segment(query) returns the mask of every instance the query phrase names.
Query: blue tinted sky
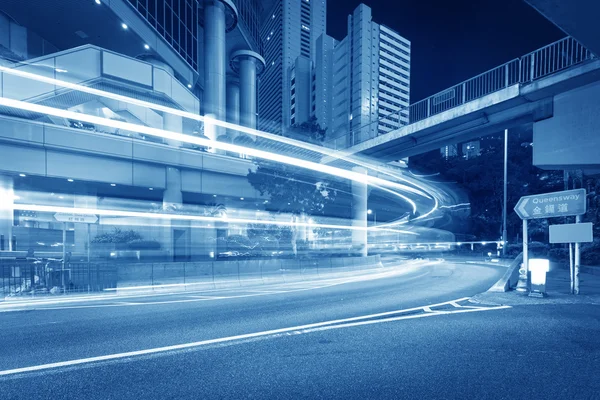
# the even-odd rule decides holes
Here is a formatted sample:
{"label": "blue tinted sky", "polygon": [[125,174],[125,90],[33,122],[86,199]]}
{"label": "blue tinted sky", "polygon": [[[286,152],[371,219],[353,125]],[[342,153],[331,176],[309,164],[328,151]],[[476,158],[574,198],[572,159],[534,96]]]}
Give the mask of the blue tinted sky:
{"label": "blue tinted sky", "polygon": [[[411,103],[418,100],[559,39],[566,35],[521,0],[362,0],[373,9],[373,21],[389,26],[411,41],[412,45],[411,88]],[[346,34],[347,16],[362,2],[358,0],[328,0],[328,34],[340,40]]]}

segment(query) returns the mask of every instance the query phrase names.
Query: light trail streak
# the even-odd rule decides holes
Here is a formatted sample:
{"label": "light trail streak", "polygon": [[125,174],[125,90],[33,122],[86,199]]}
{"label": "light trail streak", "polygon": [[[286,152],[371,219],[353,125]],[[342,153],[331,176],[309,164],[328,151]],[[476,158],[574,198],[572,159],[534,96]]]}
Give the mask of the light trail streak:
{"label": "light trail streak", "polygon": [[[323,147],[218,120],[207,116],[203,116],[137,99],[112,93],[57,79],[11,68],[0,66],[0,72],[57,86],[112,99],[164,112],[205,123],[223,127],[311,151],[320,154],[344,160],[398,180],[410,183],[420,189],[406,185],[379,178],[325,165],[278,154],[178,133],[124,122],[111,120],[86,114],[78,113],[6,98],[0,98],[0,104],[10,107],[77,120],[110,127],[132,131],[158,137],[239,153],[251,155],[255,157],[287,164],[316,171],[343,178],[368,184],[379,188],[388,187],[434,200],[434,205],[427,213],[413,219],[413,221],[424,219],[434,213],[439,207],[439,201],[436,196],[429,195],[426,186],[417,182],[411,182],[400,174],[393,173],[387,168],[363,161],[355,157],[347,157],[352,153],[328,149]],[[416,205],[408,197],[395,193],[402,199],[409,202],[415,211]]]}
{"label": "light trail streak", "polygon": [[87,122],[93,124],[126,130],[166,139],[215,148],[236,153],[241,153],[267,160],[274,161],[326,174],[367,184],[377,184],[391,187],[423,196],[422,192],[406,185],[359,173],[304,160],[265,151],[222,142],[216,142],[198,137],[150,127],[69,111],[7,98],[0,98],[0,106],[4,106],[32,112]]}
{"label": "light trail streak", "polygon": [[[368,230],[368,227],[363,227],[348,225],[322,224],[316,223],[293,222],[265,220],[257,220],[245,218],[228,218],[204,216],[146,212],[134,211],[112,210],[71,207],[54,206],[29,204],[14,204],[14,210],[56,213],[78,214],[91,215],[97,215],[109,217],[122,217],[143,218],[157,220],[171,219],[181,221],[220,222],[239,223],[246,224],[248,223],[266,225],[291,226],[302,227],[321,228],[347,230]],[[413,232],[389,229],[390,232],[403,233],[413,235],[418,235]]]}
{"label": "light trail streak", "polygon": [[[406,181],[406,179],[397,174],[393,174],[388,170],[366,162],[353,158],[347,157],[351,153],[334,150],[332,155],[332,150],[327,148],[273,134],[255,129],[234,124],[212,118],[209,116],[203,116],[145,101],[96,89],[65,81],[11,68],[0,66],[0,71],[9,74],[82,92],[112,99],[168,113],[197,121],[210,123],[225,128],[234,130],[278,142],[287,144],[315,152],[324,155],[351,162],[368,169]],[[213,140],[210,140],[210,144],[219,143]],[[428,197],[426,193],[419,194]],[[207,145],[210,147],[217,147],[212,145]]]}

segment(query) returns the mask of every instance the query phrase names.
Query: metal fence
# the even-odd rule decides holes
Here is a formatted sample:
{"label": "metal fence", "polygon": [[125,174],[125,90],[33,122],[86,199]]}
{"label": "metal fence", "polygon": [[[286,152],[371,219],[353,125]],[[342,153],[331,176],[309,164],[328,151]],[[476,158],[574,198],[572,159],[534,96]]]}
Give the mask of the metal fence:
{"label": "metal fence", "polygon": [[67,263],[63,268],[62,263],[45,261],[37,262],[30,260],[1,260],[0,265],[0,297],[7,296],[36,295],[34,294],[55,293],[94,292],[117,287],[117,270],[114,265],[97,263]]}
{"label": "metal fence", "polygon": [[[409,106],[409,124],[417,122],[485,96],[517,84],[525,84],[596,58],[596,56],[571,37],[567,37],[558,41],[478,75],[441,92],[435,94]],[[363,141],[359,141],[352,144],[356,145]]]}

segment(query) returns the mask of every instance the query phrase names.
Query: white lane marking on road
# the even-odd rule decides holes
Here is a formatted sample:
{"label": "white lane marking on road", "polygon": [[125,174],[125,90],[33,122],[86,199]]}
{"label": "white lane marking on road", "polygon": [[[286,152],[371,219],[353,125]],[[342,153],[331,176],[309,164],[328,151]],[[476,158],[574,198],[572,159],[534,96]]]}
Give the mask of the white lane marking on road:
{"label": "white lane marking on road", "polygon": [[375,320],[362,321],[335,325],[323,327],[311,328],[303,330],[302,333],[308,333],[327,330],[344,328],[390,322],[401,320],[421,318],[445,315],[475,312],[498,310],[512,308],[511,306],[496,306],[494,307],[471,309],[464,309],[449,311],[436,311],[431,313],[427,313],[414,315],[408,315]]}
{"label": "white lane marking on road", "polygon": [[[416,268],[408,268],[408,269],[385,271],[376,274],[347,277],[333,278],[316,283],[311,281],[305,282],[291,282],[277,285],[271,288],[277,288],[281,286],[288,286],[282,293],[288,293],[320,289],[361,281],[375,280],[396,275],[403,275],[412,271]],[[5,312],[15,312],[33,309],[37,311],[52,310],[63,310],[92,308],[113,307],[133,306],[134,305],[118,304],[76,305],[49,307],[35,308],[38,306],[68,303],[73,302],[67,299],[61,299],[57,301],[43,301],[23,302],[19,301],[3,305],[0,303],[0,313]],[[210,300],[232,299],[267,295],[279,293],[257,293],[245,295],[219,296],[207,298],[147,302],[136,304],[136,306],[160,305],[167,304],[187,303]],[[90,300],[93,301],[103,301],[115,300],[117,301],[129,298],[151,297],[154,295],[124,296],[119,296],[111,295],[107,297],[98,297]],[[176,292],[178,293],[158,294],[156,296],[172,295],[185,297],[189,297],[187,292]],[[244,287],[235,287],[237,288],[219,289],[215,289],[211,292],[218,292],[236,290],[241,291]],[[19,307],[34,307],[32,308],[14,308]],[[293,287],[294,284],[301,287]],[[209,293],[212,291],[207,291],[204,293]],[[85,301],[83,297],[81,301]]]}
{"label": "white lane marking on road", "polygon": [[[0,377],[5,376],[34,372],[72,366],[133,357],[194,348],[215,344],[231,342],[254,338],[287,335],[295,335],[331,329],[335,329],[395,321],[401,320],[461,313],[497,310],[511,308],[510,306],[500,306],[477,309],[469,309],[450,311],[443,311],[413,315],[403,315],[381,319],[373,319],[383,316],[389,316],[424,309],[424,306],[392,311],[342,319],[333,320],[297,326],[270,330],[188,343],[141,350],[72,360],[6,370],[0,371]],[[426,306],[430,308],[450,304],[445,302]],[[458,302],[469,298],[469,297],[453,301]]]}

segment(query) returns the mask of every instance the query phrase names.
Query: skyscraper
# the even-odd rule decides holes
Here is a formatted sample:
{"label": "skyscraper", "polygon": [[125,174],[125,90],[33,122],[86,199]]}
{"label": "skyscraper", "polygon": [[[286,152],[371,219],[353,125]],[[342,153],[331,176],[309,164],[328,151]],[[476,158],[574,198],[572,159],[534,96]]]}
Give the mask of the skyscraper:
{"label": "skyscraper", "polygon": [[315,70],[318,93],[330,92],[325,98],[328,102],[327,111],[322,111],[316,114],[321,125],[327,128],[327,140],[332,147],[342,148],[349,147],[370,138],[381,135],[408,123],[408,111],[410,91],[410,42],[389,28],[372,21],[371,9],[361,3],[348,18],[348,35],[336,44],[332,38],[325,35],[319,41],[319,53]]}
{"label": "skyscraper", "polygon": [[312,64],[315,56],[318,38],[326,31],[326,0],[277,0],[265,19],[261,32],[264,48],[266,67],[260,81],[259,94],[259,128],[268,132],[281,133],[289,126],[307,121],[312,113],[312,91],[313,71]]}

